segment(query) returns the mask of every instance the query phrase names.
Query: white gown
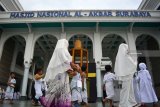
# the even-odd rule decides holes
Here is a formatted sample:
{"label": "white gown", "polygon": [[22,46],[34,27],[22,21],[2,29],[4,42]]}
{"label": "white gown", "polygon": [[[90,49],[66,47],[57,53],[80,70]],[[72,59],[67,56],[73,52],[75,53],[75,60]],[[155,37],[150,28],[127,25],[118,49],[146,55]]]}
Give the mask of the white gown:
{"label": "white gown", "polygon": [[133,76],[136,71],[137,66],[136,55],[133,57],[130,55],[128,48],[128,45],[123,43],[121,44],[120,44],[116,58],[114,71],[119,81],[122,81],[122,89],[120,91],[120,100],[119,107],[132,107],[138,103],[135,100],[133,85]]}
{"label": "white gown", "polygon": [[134,91],[135,99],[137,103],[141,103],[140,99],[139,86],[139,80],[137,79],[137,75],[136,74],[138,73],[135,73],[135,77],[133,79],[133,83]]}
{"label": "white gown", "polygon": [[105,85],[107,97],[105,98],[109,99],[113,99],[114,95],[114,87],[113,80],[115,80],[115,75],[113,73],[109,72],[107,72],[104,76],[103,82]]}
{"label": "white gown", "polygon": [[144,63],[140,63],[139,66],[141,70],[139,71],[138,72],[138,76],[137,78],[140,82],[139,81],[140,85],[139,83],[140,87],[139,89],[140,91],[140,98],[142,103],[150,103],[157,102],[158,100],[153,88],[152,84],[152,80],[148,70],[146,70],[146,65]]}
{"label": "white gown", "polygon": [[[6,90],[5,97],[5,99],[13,99],[14,89],[13,87],[9,86],[8,86]],[[10,79],[10,81],[9,79],[10,83],[16,84],[16,80],[14,79]]]}
{"label": "white gown", "polygon": [[35,87],[34,85],[36,94],[35,98],[36,97],[38,99],[40,99],[38,98],[42,96],[42,87],[41,89],[42,85],[42,78],[38,80],[35,80]]}

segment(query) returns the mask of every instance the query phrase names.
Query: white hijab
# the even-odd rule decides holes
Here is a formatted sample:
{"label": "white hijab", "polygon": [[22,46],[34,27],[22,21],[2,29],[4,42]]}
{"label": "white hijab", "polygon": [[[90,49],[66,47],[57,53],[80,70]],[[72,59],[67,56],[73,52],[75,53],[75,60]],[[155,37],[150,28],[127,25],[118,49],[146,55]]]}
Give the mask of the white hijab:
{"label": "white hijab", "polygon": [[145,75],[148,79],[152,81],[149,71],[148,72],[147,67],[145,63],[140,63],[139,65],[140,71],[137,73],[144,73],[142,75],[144,76]]}
{"label": "white hijab", "polygon": [[128,45],[123,43],[121,44],[120,44],[116,58],[114,71],[116,75],[117,76],[121,77],[122,76],[128,76],[126,75],[134,74],[136,71],[137,65],[137,61],[132,60],[134,59],[129,55]]}
{"label": "white hijab", "polygon": [[72,62],[72,58],[68,51],[68,47],[69,45],[67,40],[65,39],[62,39],[58,40],[58,41],[54,51],[51,59],[48,66],[45,78],[44,78],[46,82],[51,79],[54,79],[57,74],[66,72],[67,70],[71,68],[70,65],[71,60]]}
{"label": "white hijab", "polygon": [[139,66],[140,70],[146,70],[147,68],[145,63],[140,63]]}

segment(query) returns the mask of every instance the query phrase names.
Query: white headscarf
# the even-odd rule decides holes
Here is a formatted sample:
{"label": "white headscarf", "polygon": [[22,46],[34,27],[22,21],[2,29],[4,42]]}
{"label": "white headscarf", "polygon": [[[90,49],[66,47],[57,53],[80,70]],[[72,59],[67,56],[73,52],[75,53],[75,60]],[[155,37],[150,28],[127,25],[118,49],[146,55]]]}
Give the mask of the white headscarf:
{"label": "white headscarf", "polygon": [[137,62],[138,61],[134,61],[132,57],[129,55],[128,46],[128,45],[123,43],[121,44],[120,44],[116,58],[114,71],[117,77],[118,76],[128,76],[126,75],[134,74],[136,72]]}
{"label": "white headscarf", "polygon": [[54,79],[57,74],[66,72],[67,70],[71,68],[70,65],[71,60],[72,62],[72,58],[68,51],[68,47],[69,45],[67,40],[65,39],[62,39],[58,40],[58,41],[54,51],[51,59],[48,66],[45,78],[44,78],[46,82],[50,79]]}
{"label": "white headscarf", "polygon": [[146,70],[146,68],[147,68],[145,63],[140,63],[139,66],[140,70]]}
{"label": "white headscarf", "polygon": [[137,73],[143,73],[143,77],[145,75],[148,79],[152,81],[149,71],[148,72],[147,67],[145,63],[140,63],[139,65],[140,71]]}

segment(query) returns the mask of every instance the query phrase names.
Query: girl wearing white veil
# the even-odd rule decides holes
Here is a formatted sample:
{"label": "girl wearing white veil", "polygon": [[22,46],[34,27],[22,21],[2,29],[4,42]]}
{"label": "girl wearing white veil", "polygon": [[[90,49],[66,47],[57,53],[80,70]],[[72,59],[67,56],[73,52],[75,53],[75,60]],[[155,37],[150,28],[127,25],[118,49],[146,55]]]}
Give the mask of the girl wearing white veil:
{"label": "girl wearing white veil", "polygon": [[60,39],[62,40],[58,40],[57,44],[51,59],[48,66],[45,78],[43,79],[46,81],[48,90],[47,88],[46,96],[41,98],[40,100],[42,105],[46,107],[71,107],[71,97],[69,83],[69,77],[67,73],[71,68],[70,63],[72,60],[72,58],[68,51],[68,45],[69,45],[67,40],[65,39]]}
{"label": "girl wearing white veil", "polygon": [[157,97],[153,88],[152,81],[152,79],[150,75],[149,71],[148,71],[145,63],[140,63],[139,65],[140,71],[138,71],[137,81],[138,79],[139,81],[139,86],[140,96],[140,100],[143,106],[145,103],[152,103],[155,105],[152,107],[156,107],[156,104],[154,103],[158,102],[158,101]]}
{"label": "girl wearing white veil", "polygon": [[114,72],[115,70],[115,75],[117,76],[120,81],[122,81],[122,88],[120,92],[120,100],[119,107],[132,107],[136,105],[137,104],[135,100],[133,86],[133,76],[136,71],[137,65],[137,61],[132,58],[129,53],[128,46],[127,44],[122,43],[121,45],[120,43],[119,49],[117,54],[115,63],[115,67]]}

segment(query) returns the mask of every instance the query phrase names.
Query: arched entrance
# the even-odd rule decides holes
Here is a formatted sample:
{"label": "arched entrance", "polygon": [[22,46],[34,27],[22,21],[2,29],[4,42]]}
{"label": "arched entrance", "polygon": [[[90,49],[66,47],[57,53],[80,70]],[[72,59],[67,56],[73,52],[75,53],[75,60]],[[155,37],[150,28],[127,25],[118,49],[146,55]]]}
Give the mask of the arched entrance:
{"label": "arched entrance", "polygon": [[36,41],[34,48],[34,54],[33,61],[35,64],[35,68],[42,68],[45,73],[50,59],[52,55],[56,45],[57,41],[58,41],[56,37],[52,35],[46,34],[47,35],[43,35],[39,37]]}
{"label": "arched entrance", "polygon": [[15,36],[11,36],[9,39],[8,38],[5,42],[3,49],[2,57],[0,62],[1,74],[2,74],[0,78],[0,81],[4,88],[7,86],[7,82],[9,77],[9,73],[12,71],[13,72],[15,72],[16,76],[16,81],[17,81],[15,89],[16,92],[20,92],[21,88],[21,85],[23,77],[24,65],[23,67],[24,58],[24,54],[26,42],[24,38],[22,36],[18,35],[13,35]]}
{"label": "arched entrance", "polygon": [[[103,38],[102,43],[102,52],[103,62],[104,60],[103,64],[105,64],[101,66],[103,66],[103,70],[104,70],[106,69],[104,69],[105,65],[109,64],[110,65],[111,63],[113,70],[114,73],[114,68],[115,60],[118,50],[120,44],[122,43],[126,43],[124,39],[119,35],[115,34],[111,34],[107,35]],[[114,100],[116,101],[120,101],[119,100],[120,95],[119,97],[120,90],[118,85],[116,85],[115,87],[115,91],[116,95],[115,93],[116,96]],[[103,72],[102,70],[101,75],[102,81],[103,79],[103,78],[106,72],[104,71]]]}
{"label": "arched entrance", "polygon": [[145,34],[141,34],[143,35],[138,36],[136,40],[136,47],[138,52],[139,50],[139,53],[143,53],[139,55],[138,60],[139,63],[142,62],[146,63],[148,70],[149,70],[153,80],[154,85],[156,92],[156,93],[160,99],[160,92],[158,91],[160,88],[160,82],[159,75],[160,71],[159,73],[160,65],[159,67],[160,60],[160,56],[157,56],[156,54],[159,50],[159,45],[157,41],[153,36]]}
{"label": "arched entrance", "polygon": [[73,36],[69,39],[69,49],[73,48],[74,46],[75,39],[76,41],[77,39],[81,40],[83,48],[87,49],[88,50],[89,62],[92,62],[90,63],[94,62],[93,57],[93,47],[92,40],[86,35],[82,34],[78,34]]}
{"label": "arched entrance", "polygon": [[[48,34],[44,34],[46,35],[38,36],[40,37],[36,39],[34,46],[34,53],[33,58],[32,65],[30,70],[32,75],[34,75],[36,70],[38,69],[42,69],[43,71],[43,73],[45,73],[48,66],[48,64],[50,60],[56,45],[57,41],[58,41],[56,37],[52,35]],[[33,93],[31,93],[32,91],[30,90],[34,90],[34,84],[32,84],[34,80],[32,79],[28,81],[29,85],[29,87],[28,85],[29,90],[28,93],[27,91],[28,95],[32,96]]]}
{"label": "arched entrance", "polygon": [[102,43],[102,57],[106,57],[110,59],[112,62],[112,63],[114,67],[115,59],[115,58],[117,54],[119,46],[121,43],[126,43],[124,39],[119,35],[115,34],[110,34],[108,35],[107,35],[103,38]]}

